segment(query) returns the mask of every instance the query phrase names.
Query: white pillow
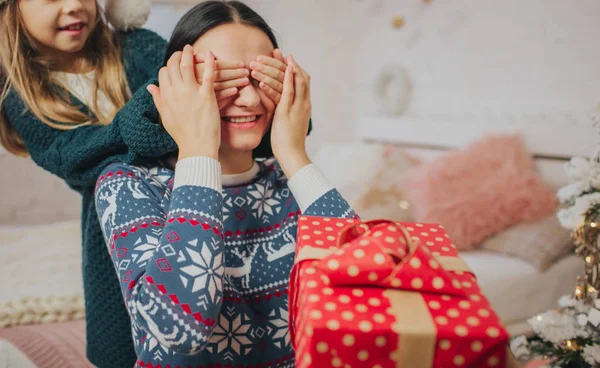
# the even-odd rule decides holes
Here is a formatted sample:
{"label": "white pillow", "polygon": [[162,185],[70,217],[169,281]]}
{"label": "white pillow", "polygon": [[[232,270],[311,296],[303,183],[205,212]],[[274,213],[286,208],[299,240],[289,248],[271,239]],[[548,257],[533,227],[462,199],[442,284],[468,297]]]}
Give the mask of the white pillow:
{"label": "white pillow", "polygon": [[348,202],[352,204],[359,194],[363,185],[373,178],[378,168],[381,164],[381,159],[384,149],[383,145],[362,143],[355,142],[353,143],[329,143],[323,145],[314,157],[312,161],[322,170],[325,175]]}

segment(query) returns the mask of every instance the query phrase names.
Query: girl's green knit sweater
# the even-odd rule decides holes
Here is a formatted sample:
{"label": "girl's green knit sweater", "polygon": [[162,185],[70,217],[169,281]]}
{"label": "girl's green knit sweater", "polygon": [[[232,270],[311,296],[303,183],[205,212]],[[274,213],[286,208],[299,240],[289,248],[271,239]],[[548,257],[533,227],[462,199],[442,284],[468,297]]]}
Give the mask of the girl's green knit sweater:
{"label": "girl's green knit sweater", "polygon": [[[136,358],[131,335],[130,320],[122,299],[118,280],[105,246],[94,203],[94,187],[101,171],[112,163],[142,163],[176,150],[176,144],[161,126],[157,124],[157,113],[151,97],[144,87],[149,80],[156,77],[165,57],[166,41],[152,31],[142,30],[120,33],[122,56],[130,89],[133,93],[132,98],[116,116],[111,124],[106,126],[93,125],[80,127],[72,130],[59,130],[46,125],[34,116],[15,92],[11,91],[3,103],[2,111],[24,142],[31,157],[39,166],[63,179],[72,188],[82,194],[82,234],[83,254],[82,265],[85,296],[88,359],[97,367],[133,367]],[[83,103],[71,95],[71,100],[89,114],[88,110]]]}

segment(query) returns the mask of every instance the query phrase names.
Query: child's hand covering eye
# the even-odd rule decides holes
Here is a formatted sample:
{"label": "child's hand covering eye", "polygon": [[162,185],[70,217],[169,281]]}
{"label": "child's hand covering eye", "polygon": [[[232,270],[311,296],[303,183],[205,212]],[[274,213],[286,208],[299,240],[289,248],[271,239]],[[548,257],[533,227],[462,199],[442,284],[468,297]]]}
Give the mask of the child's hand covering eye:
{"label": "child's hand covering eye", "polygon": [[280,102],[283,90],[284,77],[287,63],[280,49],[275,49],[273,53],[273,57],[263,56],[258,56],[257,61],[251,62],[250,67],[252,71],[251,76],[259,82],[260,88],[277,104]]}

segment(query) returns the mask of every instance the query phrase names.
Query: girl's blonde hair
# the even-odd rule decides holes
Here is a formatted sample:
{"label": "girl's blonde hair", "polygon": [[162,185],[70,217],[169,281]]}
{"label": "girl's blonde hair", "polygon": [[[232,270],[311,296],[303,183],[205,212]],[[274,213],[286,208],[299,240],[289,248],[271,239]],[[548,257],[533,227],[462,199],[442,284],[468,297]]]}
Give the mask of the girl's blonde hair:
{"label": "girl's blonde hair", "polygon": [[36,42],[28,33],[19,11],[18,1],[10,1],[0,7],[0,142],[9,152],[19,155],[27,155],[27,150],[23,142],[2,111],[2,105],[11,88],[17,93],[30,111],[40,120],[51,127],[62,130],[70,130],[82,125],[95,124],[105,125],[110,123],[117,111],[121,109],[130,97],[124,67],[121,59],[120,46],[117,33],[110,29],[101,8],[96,1],[97,12],[96,23],[85,47],[88,61],[95,69],[95,83],[93,91],[93,101],[97,101],[98,90],[102,90],[115,108],[107,117],[101,114],[96,102],[87,108],[96,116],[93,118],[80,111],[79,107],[73,105],[68,92],[63,88],[57,90],[50,77],[52,66],[50,61],[46,59],[37,51]]}

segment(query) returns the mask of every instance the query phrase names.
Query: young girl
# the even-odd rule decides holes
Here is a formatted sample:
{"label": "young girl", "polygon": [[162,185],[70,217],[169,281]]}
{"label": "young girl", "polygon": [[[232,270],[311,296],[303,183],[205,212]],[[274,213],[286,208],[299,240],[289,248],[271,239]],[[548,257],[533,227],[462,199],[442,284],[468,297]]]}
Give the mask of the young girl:
{"label": "young girl", "polygon": [[[134,365],[135,355],[130,334],[130,323],[110,260],[106,253],[93,199],[94,185],[102,169],[112,162],[141,163],[177,150],[176,144],[157,122],[157,114],[151,97],[144,87],[149,79],[156,77],[165,57],[166,42],[154,33],[146,30],[122,31],[144,23],[150,4],[145,0],[121,2],[107,1],[107,8],[113,8],[111,23],[122,26],[120,31],[110,29],[97,0],[0,0],[0,141],[7,150],[15,154],[29,155],[38,165],[65,180],[68,185],[82,194],[83,273],[86,307],[88,359],[98,367],[125,367]],[[237,88],[248,84],[247,71],[239,61],[216,65],[219,73],[215,86],[219,102],[237,92]],[[270,84],[275,84],[269,79],[267,69],[262,78]],[[137,15],[132,9],[141,9],[142,13]],[[258,68],[268,68],[260,62]],[[203,64],[196,64],[200,71]]]}
{"label": "young girl", "polygon": [[[169,48],[173,53],[159,75],[160,87],[149,86],[164,125],[179,147],[179,153],[158,166],[110,165],[102,174],[96,186],[96,207],[131,320],[139,367],[208,367],[212,366],[293,367],[294,363],[288,328],[288,281],[294,257],[298,215],[305,214],[345,217],[355,217],[354,212],[308,158],[305,146],[311,108],[309,75],[290,57],[283,62],[269,58],[270,67],[284,70],[283,84],[274,79],[268,81],[275,91],[282,91],[277,105],[260,86],[261,73],[255,71],[253,61],[272,54],[277,45],[272,31],[260,16],[240,2],[209,1],[197,5],[184,16],[175,29],[171,43],[183,46]],[[253,80],[219,107],[214,92],[214,57],[219,60],[242,60],[252,71]],[[271,141],[273,155],[278,160],[254,161],[252,152],[265,137]],[[205,62],[202,80],[198,83],[193,68],[193,52],[203,52]]]}

